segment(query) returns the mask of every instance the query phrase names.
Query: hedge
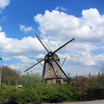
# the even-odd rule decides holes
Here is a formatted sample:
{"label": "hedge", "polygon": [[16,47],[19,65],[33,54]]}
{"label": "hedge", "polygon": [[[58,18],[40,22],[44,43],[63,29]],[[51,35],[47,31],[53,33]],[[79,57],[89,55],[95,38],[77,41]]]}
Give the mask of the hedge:
{"label": "hedge", "polygon": [[26,88],[18,89],[14,87],[9,87],[5,89],[0,90],[1,94],[0,92],[0,104],[18,104],[33,103],[49,102],[57,102],[68,101],[77,100],[78,96],[79,96],[79,92],[77,91],[75,87],[70,86],[66,85],[49,85],[43,84],[45,85],[38,85],[34,88]]}
{"label": "hedge", "polygon": [[104,99],[104,88],[100,89],[88,89],[87,94],[87,100],[91,100]]}

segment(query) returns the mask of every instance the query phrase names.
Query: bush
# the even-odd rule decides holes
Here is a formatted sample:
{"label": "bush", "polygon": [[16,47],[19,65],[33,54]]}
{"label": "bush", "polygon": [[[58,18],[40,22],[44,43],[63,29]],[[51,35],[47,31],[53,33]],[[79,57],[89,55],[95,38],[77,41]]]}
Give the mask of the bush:
{"label": "bush", "polygon": [[65,101],[76,100],[78,98],[79,94],[75,87],[70,86],[66,85],[48,85],[44,84],[42,88],[42,85],[40,89],[38,85],[37,90],[38,91],[37,94],[39,94],[41,97],[41,102],[60,102]]}
{"label": "bush", "polygon": [[27,73],[27,75],[23,75],[22,78],[22,83],[25,88],[35,88],[37,84],[44,83],[44,81],[39,73],[34,74],[32,73]]}
{"label": "bush", "polygon": [[87,94],[88,92],[87,96],[87,100],[91,100],[104,99],[104,89],[88,89],[88,90]]}
{"label": "bush", "polygon": [[87,85],[87,77],[81,76],[76,76],[74,80],[75,80],[75,84],[74,87],[75,85],[80,93],[79,99],[77,100],[86,100],[87,96],[87,88],[88,90]]}
{"label": "bush", "polygon": [[2,99],[2,103],[1,104],[5,103],[10,104],[18,104],[33,103],[49,102],[57,102],[68,101],[77,100],[77,99],[79,95],[79,94],[75,87],[70,86],[66,85],[51,85],[43,84],[39,84],[34,88],[26,88],[18,89],[14,87],[7,87],[6,89],[2,89],[2,95],[0,92],[0,99]]}
{"label": "bush", "polygon": [[17,104],[34,103],[49,102],[53,103],[52,102],[72,101],[79,100],[88,100],[103,99],[104,97],[104,74],[100,75],[100,72],[98,76],[91,76],[91,74],[89,74],[89,77],[78,76],[70,79],[68,83],[69,84],[57,84],[47,85],[44,80],[43,80],[39,74],[30,74],[24,75],[20,78],[22,78],[22,82],[23,88],[19,89],[15,87],[17,86],[11,86],[7,84],[2,84],[2,87],[0,89],[0,104]]}

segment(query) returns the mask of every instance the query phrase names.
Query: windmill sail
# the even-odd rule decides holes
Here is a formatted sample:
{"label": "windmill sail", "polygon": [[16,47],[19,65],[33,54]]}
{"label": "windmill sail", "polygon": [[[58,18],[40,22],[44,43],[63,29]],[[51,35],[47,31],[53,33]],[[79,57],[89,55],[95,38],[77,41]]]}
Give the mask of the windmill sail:
{"label": "windmill sail", "polygon": [[44,61],[43,74],[43,78],[49,81],[49,83],[52,82],[52,84],[54,80],[55,82],[55,78],[57,82],[57,79],[61,79],[62,81],[63,77],[63,74],[68,80],[68,77],[64,71],[63,70],[59,63],[60,63],[60,60],[57,54],[55,53],[71,42],[76,38],[74,38],[72,39],[67,42],[54,51],[53,52],[49,51],[39,38],[36,34],[35,35],[42,45],[47,52],[48,52],[45,56],[45,58],[40,61],[32,66],[26,70],[25,71],[25,72],[29,70],[35,66],[43,61]]}
{"label": "windmill sail", "polygon": [[[46,62],[45,63],[44,67],[45,65],[44,70],[45,71],[43,75],[43,78],[48,79],[57,79],[55,78],[59,79],[64,77],[62,77],[62,72],[55,62],[55,60],[54,62],[51,58],[51,60],[49,60]],[[57,55],[55,53],[55,58],[56,58],[58,63],[59,63],[59,59]]]}

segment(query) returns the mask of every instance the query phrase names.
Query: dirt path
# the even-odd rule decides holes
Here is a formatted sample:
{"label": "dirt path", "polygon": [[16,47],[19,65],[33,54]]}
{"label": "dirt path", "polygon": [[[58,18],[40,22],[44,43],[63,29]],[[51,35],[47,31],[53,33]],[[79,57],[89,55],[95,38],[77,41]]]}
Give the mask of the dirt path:
{"label": "dirt path", "polygon": [[104,104],[104,100],[97,100],[93,101],[86,101],[80,102],[76,102],[64,103],[67,104]]}
{"label": "dirt path", "polygon": [[70,102],[58,103],[42,103],[45,104],[104,104],[104,100],[95,100],[93,101],[88,101],[76,102]]}

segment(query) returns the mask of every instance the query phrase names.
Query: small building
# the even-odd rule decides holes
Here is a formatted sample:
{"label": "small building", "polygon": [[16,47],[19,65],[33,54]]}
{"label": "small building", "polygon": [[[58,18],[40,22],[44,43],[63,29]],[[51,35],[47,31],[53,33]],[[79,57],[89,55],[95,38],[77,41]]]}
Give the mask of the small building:
{"label": "small building", "polygon": [[[63,80],[62,71],[61,70],[53,59],[51,58],[53,57],[49,57],[46,61],[45,59],[44,65],[43,74],[43,78],[46,80],[47,84],[52,84],[61,83],[65,82]],[[54,58],[57,62],[59,64],[60,64],[60,60],[57,54],[54,54]],[[49,54],[47,54],[45,57],[45,58],[49,56],[46,56]]]}

